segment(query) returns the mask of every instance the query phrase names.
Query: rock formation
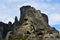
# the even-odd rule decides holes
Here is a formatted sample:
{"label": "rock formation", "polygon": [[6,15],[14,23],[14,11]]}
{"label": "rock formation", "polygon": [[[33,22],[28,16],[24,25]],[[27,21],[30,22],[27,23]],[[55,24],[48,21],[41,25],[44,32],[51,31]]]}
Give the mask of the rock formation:
{"label": "rock formation", "polygon": [[38,10],[37,10],[34,8],[30,6],[24,6],[20,8],[21,13],[21,17],[19,21],[20,23],[20,28],[18,28],[18,29],[14,34],[13,36],[15,36],[11,39],[14,40],[60,40],[59,33],[55,28],[50,27],[49,23],[48,22],[48,16],[47,15],[42,13]]}
{"label": "rock formation", "polygon": [[21,16],[19,22],[17,17],[15,17],[15,20],[13,24],[10,22],[7,24],[6,24],[2,22],[0,22],[0,31],[1,29],[0,34],[0,39],[3,40],[60,40],[60,36],[58,35],[60,35],[58,31],[53,27],[50,27],[49,22],[48,24],[49,20],[48,22],[48,16],[46,14],[42,13],[40,12],[42,11],[37,10],[33,7],[29,6],[24,6],[20,8],[20,10],[21,14],[20,12]]}

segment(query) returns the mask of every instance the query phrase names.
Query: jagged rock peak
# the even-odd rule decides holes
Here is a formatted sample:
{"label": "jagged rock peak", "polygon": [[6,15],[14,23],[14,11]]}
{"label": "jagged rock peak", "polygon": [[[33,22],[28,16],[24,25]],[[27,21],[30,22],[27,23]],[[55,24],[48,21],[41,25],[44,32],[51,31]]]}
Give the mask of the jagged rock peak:
{"label": "jagged rock peak", "polygon": [[5,40],[60,40],[60,36],[58,35],[60,35],[58,31],[54,28],[50,27],[50,25],[48,23],[48,16],[46,14],[42,13],[41,12],[40,10],[36,10],[34,7],[28,6],[24,6],[20,8],[20,13],[21,11],[20,15],[21,15],[19,22],[18,19],[15,15],[15,20],[13,24],[10,22],[7,24],[6,24],[2,22],[0,22],[0,31],[1,29],[0,34],[1,32],[0,36],[0,40],[4,39]]}
{"label": "jagged rock peak", "polygon": [[[45,15],[45,16],[40,11],[35,9],[34,7],[31,7],[31,6],[24,6],[20,8],[21,13],[20,14],[21,14],[21,17],[20,17],[20,23],[23,24],[21,25],[22,28],[19,29],[22,29],[21,32],[27,32],[28,31],[30,34],[32,31],[30,31],[32,27],[33,30],[42,29],[45,30],[47,26],[47,22],[46,22],[48,20],[48,17]],[[47,19],[47,20],[44,19]],[[24,30],[22,31],[22,30]],[[43,16],[42,16],[43,15]],[[46,16],[46,17],[45,16]],[[44,18],[43,18],[44,17]],[[26,29],[26,30],[25,30]],[[17,33],[18,33],[18,32]]]}
{"label": "jagged rock peak", "polygon": [[30,6],[24,6],[20,8],[20,13],[21,11],[20,16],[21,14],[20,19],[20,21],[19,19],[20,23],[24,23],[22,22],[24,18],[25,17],[32,14],[33,13],[29,13],[30,11],[34,11],[36,9]]}
{"label": "jagged rock peak", "polygon": [[19,9],[25,9],[25,10],[30,8],[35,9],[35,8],[28,5],[29,6],[24,6]]}
{"label": "jagged rock peak", "polygon": [[16,15],[15,17],[15,23],[19,22],[18,21],[18,19]]}
{"label": "jagged rock peak", "polygon": [[12,22],[8,21],[10,22],[7,24],[12,25]]}
{"label": "jagged rock peak", "polygon": [[[24,40],[53,40],[58,39],[59,40],[59,34],[56,30],[52,30],[54,29],[50,27],[48,23],[48,16],[42,13],[38,10],[37,11],[34,7],[28,6],[24,6],[20,8],[21,14],[20,22],[22,25],[20,26],[22,27],[18,29],[16,33],[17,35],[16,35],[18,39],[19,36],[18,35],[21,35],[20,38],[21,36],[24,37],[24,35],[29,34],[27,38]],[[23,34],[22,35],[22,33],[23,33]],[[57,39],[57,37],[58,37],[58,38]]]}
{"label": "jagged rock peak", "polygon": [[14,25],[16,26],[20,24],[19,23],[17,16],[15,16],[15,20],[13,24]]}
{"label": "jagged rock peak", "polygon": [[[47,24],[48,22],[48,17],[44,14],[41,13],[41,11],[37,10],[33,7],[29,6],[24,6],[20,8],[20,13],[21,11],[20,15],[21,13],[20,21],[21,25],[24,21],[24,19],[27,19],[33,21],[37,23],[37,20],[41,21],[41,23],[46,26],[48,26],[44,24]],[[40,23],[39,21],[38,23]],[[46,16],[46,17],[45,18],[45,16]]]}

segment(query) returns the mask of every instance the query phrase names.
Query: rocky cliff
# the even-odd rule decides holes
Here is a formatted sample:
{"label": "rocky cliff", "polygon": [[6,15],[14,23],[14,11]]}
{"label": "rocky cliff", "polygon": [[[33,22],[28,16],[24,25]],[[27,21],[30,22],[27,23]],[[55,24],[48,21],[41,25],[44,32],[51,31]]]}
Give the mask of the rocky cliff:
{"label": "rocky cliff", "polygon": [[[0,38],[2,40],[60,40],[60,36],[58,35],[60,35],[58,31],[53,27],[50,27],[49,22],[48,24],[49,20],[48,22],[48,16],[40,11],[41,10],[37,10],[33,7],[29,6],[24,6],[20,8],[20,10],[21,14],[20,12],[21,16],[19,22],[17,17],[15,17],[15,22],[13,24],[10,22],[7,24],[0,22],[0,31],[1,29],[0,33],[1,31]],[[2,34],[2,35],[1,36],[1,34]]]}

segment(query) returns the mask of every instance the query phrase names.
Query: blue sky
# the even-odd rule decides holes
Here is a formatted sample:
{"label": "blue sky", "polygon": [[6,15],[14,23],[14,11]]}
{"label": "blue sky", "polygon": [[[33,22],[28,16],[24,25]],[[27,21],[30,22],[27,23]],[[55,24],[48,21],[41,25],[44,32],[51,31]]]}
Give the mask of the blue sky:
{"label": "blue sky", "polygon": [[10,21],[14,22],[14,17],[17,16],[19,20],[20,13],[19,10],[19,8],[25,5],[30,5],[34,7],[38,10],[41,10],[41,12],[47,14],[49,18],[49,24],[53,27],[54,27],[58,30],[60,31],[60,0],[0,0],[0,21],[7,23]]}

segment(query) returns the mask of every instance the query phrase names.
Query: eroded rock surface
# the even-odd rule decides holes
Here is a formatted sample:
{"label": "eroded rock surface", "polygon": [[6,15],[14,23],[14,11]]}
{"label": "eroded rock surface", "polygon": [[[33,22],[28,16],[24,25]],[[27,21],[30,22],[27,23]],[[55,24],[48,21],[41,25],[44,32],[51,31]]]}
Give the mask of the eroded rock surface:
{"label": "eroded rock surface", "polygon": [[[48,16],[40,11],[35,9],[34,7],[28,6],[24,6],[20,8],[20,13],[21,11],[20,16],[21,14],[20,19],[19,21],[17,17],[15,17],[15,20],[13,24],[10,22],[7,24],[1,22],[0,25],[0,31],[1,29],[0,33],[1,31],[0,36],[1,40],[3,39],[6,40],[60,40],[60,35],[58,31],[53,27],[50,27],[48,19]],[[2,34],[2,35],[1,36],[1,34]]]}
{"label": "eroded rock surface", "polygon": [[[19,21],[21,25],[20,26],[20,27],[16,32],[14,36],[15,36],[14,39],[19,39],[20,37],[21,40],[60,40],[59,33],[55,28],[50,27],[49,23],[48,22],[48,16],[45,14],[41,13],[41,11],[37,10],[33,7],[29,6],[24,6],[20,8],[21,13],[21,17]],[[26,35],[28,36],[24,39],[24,35],[25,37]],[[19,35],[20,35],[20,36],[19,37]],[[23,39],[21,39],[21,38],[22,38]]]}

